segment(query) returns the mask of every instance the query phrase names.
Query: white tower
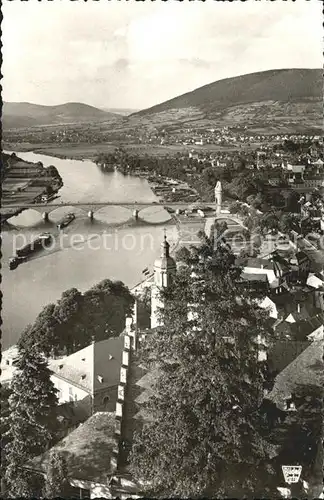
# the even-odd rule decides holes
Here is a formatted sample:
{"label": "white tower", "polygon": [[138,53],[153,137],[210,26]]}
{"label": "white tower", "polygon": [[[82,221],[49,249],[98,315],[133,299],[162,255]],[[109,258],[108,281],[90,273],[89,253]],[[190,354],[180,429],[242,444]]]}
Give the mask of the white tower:
{"label": "white tower", "polygon": [[215,188],[215,198],[216,210],[216,214],[220,214],[221,213],[222,197],[222,189],[221,182],[219,181],[217,181]]}
{"label": "white tower", "polygon": [[154,264],[154,280],[151,291],[151,329],[162,325],[162,320],[160,315],[164,305],[160,295],[162,290],[168,286],[176,272],[176,264],[173,258],[169,254],[169,250],[170,246],[166,239],[164,235],[164,240],[161,246],[161,257],[156,260]]}

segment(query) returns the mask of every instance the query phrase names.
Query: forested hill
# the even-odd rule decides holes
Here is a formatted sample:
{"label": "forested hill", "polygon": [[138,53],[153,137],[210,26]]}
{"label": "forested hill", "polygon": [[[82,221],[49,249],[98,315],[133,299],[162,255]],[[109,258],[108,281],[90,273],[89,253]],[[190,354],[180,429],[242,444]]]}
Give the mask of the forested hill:
{"label": "forested hill", "polygon": [[4,102],[3,107],[3,115],[2,119],[4,128],[14,128],[34,126],[59,124],[91,122],[102,122],[121,119],[120,115],[106,111],[81,103],[69,103],[53,106],[47,106],[23,102]]}
{"label": "forested hill", "polygon": [[225,109],[234,105],[265,101],[279,101],[284,102],[289,101],[309,99],[322,99],[322,69],[281,69],[261,72],[244,75],[232,78],[227,78],[204,86],[187,93],[144,110],[139,111],[134,115],[147,115],[153,113],[157,113],[176,108],[198,107],[208,112]]}
{"label": "forested hill", "polygon": [[170,125],[173,129],[211,127],[217,128],[226,126],[244,128],[254,133],[284,133],[319,133],[322,129],[322,69],[281,69],[249,74],[217,81],[152,107],[131,115],[129,119],[139,124],[143,122],[166,128]]}

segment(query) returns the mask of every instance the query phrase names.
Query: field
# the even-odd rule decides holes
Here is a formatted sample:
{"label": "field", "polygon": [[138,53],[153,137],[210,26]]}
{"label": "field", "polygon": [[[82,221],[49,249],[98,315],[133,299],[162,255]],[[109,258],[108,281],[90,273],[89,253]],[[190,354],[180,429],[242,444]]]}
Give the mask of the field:
{"label": "field", "polygon": [[[3,149],[17,152],[32,151],[35,153],[58,157],[59,158],[66,158],[79,160],[86,159],[94,159],[100,153],[113,153],[116,147],[121,145],[117,143],[89,144],[83,143],[62,145],[54,144],[36,144],[21,142],[23,143],[9,143],[3,142]],[[192,149],[196,151],[216,151],[220,152],[237,151],[247,149],[256,149],[259,145],[255,143],[250,146],[225,146],[210,144],[204,146],[182,145],[168,145],[164,146],[145,144],[122,144],[124,149],[128,152],[142,156],[146,154],[150,156],[161,157],[169,155],[171,156],[177,153],[189,154]]]}

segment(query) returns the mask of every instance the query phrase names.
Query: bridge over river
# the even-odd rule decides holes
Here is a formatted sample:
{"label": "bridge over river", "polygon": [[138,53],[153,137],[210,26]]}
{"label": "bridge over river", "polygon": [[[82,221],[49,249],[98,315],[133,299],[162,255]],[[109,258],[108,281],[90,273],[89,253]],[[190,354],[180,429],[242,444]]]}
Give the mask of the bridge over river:
{"label": "bridge over river", "polygon": [[[133,219],[138,219],[141,210],[151,207],[161,207],[161,209],[165,209],[170,214],[174,213],[178,210],[184,210],[189,209],[195,206],[198,207],[204,205],[199,203],[177,202],[143,202],[137,201],[131,202],[127,201],[123,202],[92,202],[74,202],[46,203],[28,203],[7,204],[1,207],[0,211],[2,220],[6,220],[11,217],[20,213],[24,210],[31,209],[39,212],[44,220],[49,220],[51,212],[54,212],[57,208],[67,207],[72,210],[77,208],[80,209],[86,213],[90,219],[93,219],[96,212],[105,207],[122,207],[131,211]],[[211,204],[211,210],[213,210],[213,204]]]}

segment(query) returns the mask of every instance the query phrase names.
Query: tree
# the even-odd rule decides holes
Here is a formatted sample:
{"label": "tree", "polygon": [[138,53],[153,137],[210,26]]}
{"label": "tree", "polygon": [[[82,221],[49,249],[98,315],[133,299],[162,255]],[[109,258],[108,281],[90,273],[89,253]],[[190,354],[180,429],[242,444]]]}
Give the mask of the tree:
{"label": "tree", "polygon": [[240,211],[242,204],[241,202],[237,201],[236,201],[232,203],[229,208],[231,214],[238,214]]}
{"label": "tree", "polygon": [[3,478],[5,473],[6,467],[6,450],[9,451],[7,446],[10,441],[8,434],[9,430],[9,417],[10,413],[9,404],[9,398],[11,394],[10,387],[5,385],[1,385],[0,389],[1,403],[0,431],[0,445],[1,453],[0,470],[1,478]]}
{"label": "tree", "polygon": [[238,284],[241,270],[235,267],[227,249],[220,245],[210,255],[200,254],[200,261],[190,269],[184,269],[178,272],[172,284],[164,293],[165,307],[163,316],[164,326],[147,338],[147,343],[142,352],[142,361],[147,368],[155,366],[158,371],[153,393],[146,406],[152,418],[135,437],[131,458],[131,470],[135,477],[147,485],[147,494],[157,496],[202,497],[264,495],[271,492],[274,470],[272,466],[273,447],[263,439],[261,408],[264,385],[269,382],[265,374],[264,363],[258,362],[259,338],[271,343],[271,331],[267,322],[267,314],[259,308],[248,290]]}
{"label": "tree", "polygon": [[76,351],[89,343],[91,339],[91,336],[80,320],[83,312],[86,308],[85,300],[80,291],[75,288],[72,288],[63,292],[61,298],[57,303],[53,311],[56,322],[56,335],[59,352],[65,352],[69,354]]}
{"label": "tree", "polygon": [[247,197],[247,203],[253,207],[259,209],[261,206],[263,199],[263,198],[260,192],[255,195],[251,195]]}
{"label": "tree", "polygon": [[89,333],[94,336],[97,341],[103,340],[112,336],[119,335],[123,330],[125,326],[125,316],[131,314],[134,300],[128,288],[120,281],[113,281],[106,279],[93,287],[84,294],[84,302],[85,306],[80,320]]}
{"label": "tree", "polygon": [[8,434],[10,441],[5,449],[6,461],[5,481],[9,496],[15,497],[24,496],[34,496],[37,481],[23,468],[28,460],[42,453],[50,447],[54,440],[57,427],[56,409],[57,403],[56,390],[50,378],[51,374],[45,359],[38,351],[32,349],[26,350],[20,348],[16,364],[17,369],[13,377],[11,387],[12,393],[9,399],[9,429]]}
{"label": "tree", "polygon": [[65,457],[61,454],[54,450],[51,450],[47,464],[46,462],[45,479],[45,494],[46,498],[52,498],[59,497],[64,498],[68,495],[69,487],[67,464]]}
{"label": "tree", "polygon": [[279,218],[276,212],[270,212],[268,213],[267,213],[262,217],[260,221],[260,225],[261,231],[269,231],[269,230],[274,233],[277,233],[279,229]]}
{"label": "tree", "polygon": [[280,217],[279,226],[280,230],[284,233],[290,234],[289,233],[293,230],[299,232],[300,230],[300,216],[296,214],[289,213],[285,213]]}
{"label": "tree", "polygon": [[33,349],[36,345],[38,350],[47,356],[54,355],[59,353],[60,344],[58,332],[58,322],[54,315],[55,308],[55,304],[48,304],[37,317],[33,325],[27,326],[23,332],[18,342],[18,346],[26,350]]}
{"label": "tree", "polygon": [[58,303],[45,306],[33,324],[26,328],[19,339],[19,346],[26,349],[36,348],[47,357],[73,353],[89,344],[93,336],[98,341],[120,334],[125,326],[125,316],[130,313],[134,300],[128,288],[120,281],[104,280],[83,294],[75,288],[64,291]]}
{"label": "tree", "polygon": [[151,287],[144,287],[140,294],[136,296],[138,309],[137,310],[137,316],[138,328],[143,329],[150,328],[151,308]]}
{"label": "tree", "polygon": [[182,246],[179,250],[176,251],[175,256],[176,261],[183,262],[186,264],[189,264],[191,260],[191,255],[190,250],[186,247]]}

